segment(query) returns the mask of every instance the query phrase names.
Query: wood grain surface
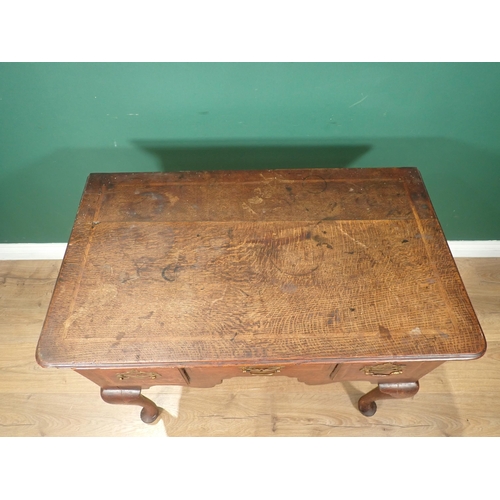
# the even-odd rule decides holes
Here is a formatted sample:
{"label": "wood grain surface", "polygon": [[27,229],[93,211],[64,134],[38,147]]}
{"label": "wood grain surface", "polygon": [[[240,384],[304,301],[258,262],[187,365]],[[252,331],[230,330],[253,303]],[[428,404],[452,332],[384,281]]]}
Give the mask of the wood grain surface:
{"label": "wood grain surface", "polygon": [[365,381],[349,382],[312,386],[287,377],[262,377],[232,378],[211,389],[199,389],[170,386],[153,387],[143,393],[162,406],[161,418],[152,426],[139,421],[138,408],[102,403],[97,385],[70,370],[44,369],[37,365],[34,356],[37,342],[60,265],[59,261],[0,261],[0,436],[301,436],[500,436],[500,400],[496,396],[500,382],[500,259],[457,259],[461,274],[488,341],[488,351],[480,360],[447,362],[424,377],[418,394],[408,401],[380,400],[378,414],[368,419],[356,410],[357,398],[375,386]]}
{"label": "wood grain surface", "polygon": [[417,169],[386,169],[329,169],[138,174],[93,174],[89,178],[37,350],[38,361],[44,366],[81,368],[171,366],[179,367],[242,364],[291,364],[303,362],[335,363],[348,360],[419,360],[474,359],[484,354],[485,341]]}

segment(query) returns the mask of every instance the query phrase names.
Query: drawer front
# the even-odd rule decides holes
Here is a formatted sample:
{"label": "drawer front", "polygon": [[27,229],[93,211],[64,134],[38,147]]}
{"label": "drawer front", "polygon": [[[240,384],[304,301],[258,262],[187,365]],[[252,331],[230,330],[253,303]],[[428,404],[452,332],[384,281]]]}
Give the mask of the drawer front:
{"label": "drawer front", "polygon": [[225,379],[235,377],[268,377],[285,376],[296,378],[300,381],[311,385],[332,383],[331,375],[336,365],[332,364],[319,364],[307,363],[309,364],[291,365],[276,364],[268,365],[238,365],[215,367],[203,367],[187,368],[186,371],[192,387],[211,387],[220,383]]}
{"label": "drawer front", "polygon": [[436,362],[397,362],[390,361],[386,362],[345,363],[338,364],[332,375],[332,381],[336,382],[345,381],[370,381],[374,383],[393,382],[407,382],[416,381],[443,363],[442,361]]}
{"label": "drawer front", "polygon": [[118,369],[102,369],[74,370],[77,372],[96,383],[101,387],[136,387],[147,388],[157,385],[180,385],[184,386],[189,385],[189,377],[185,369],[181,368],[164,368],[166,367],[152,368],[148,367],[141,369],[132,369],[128,368]]}

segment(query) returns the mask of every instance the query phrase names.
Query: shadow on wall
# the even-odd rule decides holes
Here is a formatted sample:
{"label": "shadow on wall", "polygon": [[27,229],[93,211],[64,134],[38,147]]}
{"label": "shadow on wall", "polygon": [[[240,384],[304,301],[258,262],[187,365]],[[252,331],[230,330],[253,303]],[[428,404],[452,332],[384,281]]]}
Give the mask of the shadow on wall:
{"label": "shadow on wall", "polygon": [[135,145],[159,159],[162,170],[166,172],[176,170],[213,170],[276,169],[309,168],[344,168],[349,166],[369,151],[371,147],[363,144],[349,145],[318,144],[306,144],[298,142],[286,142],[268,143],[264,142],[246,143],[217,142],[207,143],[200,142],[196,143],[188,142],[184,144],[164,141],[132,141]]}
{"label": "shadow on wall", "polygon": [[279,139],[272,141],[160,141],[132,140],[132,148],[86,149],[65,149],[57,151],[0,179],[0,242],[64,242],[68,240],[86,178],[90,172],[148,172],[190,170],[367,167],[415,166],[420,169],[447,238],[454,240],[477,240],[500,239],[500,205],[497,200],[500,189],[500,156],[496,153],[483,150],[459,141],[443,138],[363,138],[338,141],[286,141]]}

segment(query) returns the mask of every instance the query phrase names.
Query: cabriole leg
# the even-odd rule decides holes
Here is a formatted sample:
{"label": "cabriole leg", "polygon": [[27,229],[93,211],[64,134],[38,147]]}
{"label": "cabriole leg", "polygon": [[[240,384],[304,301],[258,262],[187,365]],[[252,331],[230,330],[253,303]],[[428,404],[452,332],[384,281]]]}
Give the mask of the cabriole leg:
{"label": "cabriole leg", "polygon": [[117,388],[101,388],[101,396],[104,401],[111,404],[137,405],[143,407],[140,414],[142,422],[149,423],[153,423],[157,418],[159,414],[159,410],[155,403],[141,394],[141,388],[135,388],[119,389]]}
{"label": "cabriole leg", "polygon": [[361,413],[366,416],[373,416],[377,410],[376,400],[388,399],[392,398],[401,399],[414,396],[419,391],[419,381],[414,382],[398,383],[380,383],[377,387],[360,398],[358,402],[358,407]]}

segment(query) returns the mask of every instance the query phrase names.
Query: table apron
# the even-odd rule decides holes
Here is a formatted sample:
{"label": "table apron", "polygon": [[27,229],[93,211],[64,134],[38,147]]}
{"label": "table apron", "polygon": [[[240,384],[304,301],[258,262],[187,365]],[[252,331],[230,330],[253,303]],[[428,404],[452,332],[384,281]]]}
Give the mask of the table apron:
{"label": "table apron", "polygon": [[315,385],[346,381],[369,381],[373,383],[417,381],[423,376],[443,363],[442,361],[413,361],[409,362],[377,361],[376,362],[334,363],[271,364],[251,365],[247,364],[201,367],[168,367],[112,368],[74,369],[79,373],[92,381],[101,387],[139,387],[145,389],[153,386],[164,385],[172,385],[196,387],[212,387],[219,384],[225,379],[236,377],[266,377],[287,376],[309,385]]}

